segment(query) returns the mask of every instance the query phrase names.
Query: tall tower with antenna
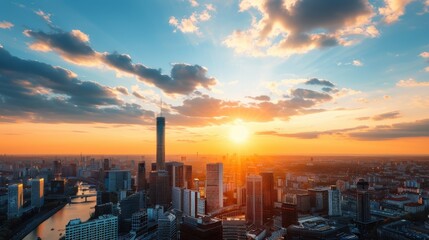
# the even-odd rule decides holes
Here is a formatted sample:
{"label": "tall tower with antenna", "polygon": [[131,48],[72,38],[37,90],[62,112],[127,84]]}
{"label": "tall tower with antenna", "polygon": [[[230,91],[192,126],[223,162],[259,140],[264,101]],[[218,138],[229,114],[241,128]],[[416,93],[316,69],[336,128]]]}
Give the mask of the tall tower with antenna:
{"label": "tall tower with antenna", "polygon": [[160,110],[160,114],[156,119],[157,140],[156,159],[156,168],[158,171],[161,170],[165,170],[165,119],[162,115],[162,100],[161,98]]}

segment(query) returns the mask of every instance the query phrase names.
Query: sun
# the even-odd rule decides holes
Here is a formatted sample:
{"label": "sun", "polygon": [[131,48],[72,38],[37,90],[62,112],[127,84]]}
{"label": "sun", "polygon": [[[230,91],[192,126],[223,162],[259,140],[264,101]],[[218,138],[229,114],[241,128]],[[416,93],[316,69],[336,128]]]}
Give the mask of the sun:
{"label": "sun", "polygon": [[247,127],[244,125],[243,124],[241,120],[236,120],[238,121],[235,121],[234,125],[232,125],[230,129],[229,136],[230,140],[238,144],[241,144],[247,141],[249,137],[250,133]]}

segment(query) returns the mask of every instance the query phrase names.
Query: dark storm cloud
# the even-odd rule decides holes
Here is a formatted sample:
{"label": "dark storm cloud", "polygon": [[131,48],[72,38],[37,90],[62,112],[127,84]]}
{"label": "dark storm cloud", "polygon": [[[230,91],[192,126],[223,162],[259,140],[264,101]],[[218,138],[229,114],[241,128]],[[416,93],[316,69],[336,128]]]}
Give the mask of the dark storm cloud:
{"label": "dark storm cloud", "polygon": [[305,84],[310,85],[315,85],[324,86],[330,88],[332,88],[336,86],[331,82],[327,80],[320,80],[316,78],[313,78],[305,82]]}
{"label": "dark storm cloud", "polygon": [[68,70],[58,67],[36,61],[21,59],[12,55],[3,48],[0,48],[0,118],[4,120],[15,121],[48,122],[94,122],[117,123],[142,123],[146,117],[153,116],[153,112],[144,110],[139,105],[125,103],[116,97],[113,89],[94,82],[79,80],[75,74]]}
{"label": "dark storm cloud", "polygon": [[133,63],[132,58],[128,55],[115,52],[111,53],[101,53],[96,51],[89,46],[89,37],[84,33],[79,30],[73,30],[70,32],[64,32],[60,30],[54,32],[48,33],[40,31],[36,32],[31,30],[26,30],[25,34],[35,40],[30,46],[31,49],[39,51],[54,51],[61,55],[64,59],[77,64],[91,66],[102,64],[108,66],[114,70],[130,74],[135,76],[140,80],[148,84],[153,85],[161,89],[165,92],[171,94],[188,94],[193,92],[196,88],[201,87],[209,89],[217,83],[215,78],[207,76],[207,69],[199,65],[191,65],[183,63],[177,63],[172,65],[170,76],[162,73],[161,69],[157,69],[151,68],[139,63]]}
{"label": "dark storm cloud", "polygon": [[389,125],[378,126],[367,131],[361,132],[350,133],[351,137],[362,140],[380,140],[395,139],[413,137],[429,137],[429,119],[425,119],[412,122],[400,123]]}

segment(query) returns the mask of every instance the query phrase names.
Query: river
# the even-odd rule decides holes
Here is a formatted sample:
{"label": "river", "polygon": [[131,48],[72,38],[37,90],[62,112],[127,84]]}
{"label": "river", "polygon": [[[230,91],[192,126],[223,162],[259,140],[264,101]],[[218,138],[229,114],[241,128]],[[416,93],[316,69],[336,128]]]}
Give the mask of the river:
{"label": "river", "polygon": [[[93,208],[96,204],[96,197],[88,197],[88,202],[84,203],[84,199],[78,198],[72,199],[73,204],[68,204],[52,216],[46,220],[24,238],[24,240],[35,240],[38,236],[43,240],[56,240],[65,235],[65,227],[68,222],[72,219],[80,218],[83,222],[89,219],[90,215],[94,210]],[[80,187],[78,191],[77,195],[81,195],[83,191],[85,194],[91,193],[96,193],[96,191],[91,189],[85,191]]]}

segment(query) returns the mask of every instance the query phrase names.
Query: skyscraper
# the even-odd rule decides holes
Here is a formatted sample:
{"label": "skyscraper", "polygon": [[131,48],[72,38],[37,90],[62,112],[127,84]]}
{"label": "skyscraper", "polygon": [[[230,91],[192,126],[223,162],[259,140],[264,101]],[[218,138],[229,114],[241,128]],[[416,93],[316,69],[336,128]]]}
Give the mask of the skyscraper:
{"label": "skyscraper", "polygon": [[274,191],[274,176],[272,172],[265,172],[259,174],[262,176],[262,180],[263,208],[263,219],[264,223],[269,219],[273,217],[273,205],[275,201],[276,197],[276,195]]}
{"label": "skyscraper", "polygon": [[168,162],[166,163],[165,164],[166,169],[168,172],[170,181],[169,179],[170,188],[171,187],[184,187],[184,164],[180,162]]}
{"label": "skyscraper", "polygon": [[184,187],[190,189],[194,188],[193,187],[192,169],[192,166],[190,165],[185,165],[184,168],[184,177],[185,183]]}
{"label": "skyscraper", "polygon": [[159,170],[157,171],[152,171],[150,174],[150,198],[152,205],[158,205],[167,206],[171,201],[171,195],[172,191],[170,186],[169,185],[169,179],[168,172],[164,170]]}
{"label": "skyscraper", "polygon": [[165,118],[161,116],[160,116],[156,118],[157,142],[156,157],[157,168],[155,168],[159,171],[160,170],[165,170]]}
{"label": "skyscraper", "polygon": [[21,216],[22,212],[23,200],[23,184],[19,183],[19,184],[8,185],[8,219],[16,218]]}
{"label": "skyscraper", "polygon": [[125,190],[131,190],[131,174],[129,170],[110,170],[105,172],[105,178],[104,180],[106,191],[111,192],[117,192]]}
{"label": "skyscraper", "polygon": [[40,179],[32,179],[31,182],[31,206],[34,208],[39,208],[43,206],[44,202],[44,179],[42,178]]}
{"label": "skyscraper", "polygon": [[334,184],[329,191],[328,189],[329,210],[329,213],[328,211],[329,216],[341,216],[341,194],[340,192]]}
{"label": "skyscraper", "polygon": [[146,167],[145,162],[140,162],[139,164],[138,162],[137,180],[137,191],[142,191],[146,189]]}
{"label": "skyscraper", "polygon": [[371,221],[370,210],[370,197],[368,191],[369,183],[362,179],[357,182],[357,209],[356,220],[359,222],[366,223]]}
{"label": "skyscraper", "polygon": [[200,197],[200,195],[198,191],[187,189],[186,188],[183,192],[183,215],[185,216],[189,216],[196,217],[198,214],[198,200]]}
{"label": "skyscraper", "polygon": [[262,182],[262,177],[258,175],[249,175],[246,179],[247,197],[246,214],[246,218],[247,222],[253,224],[260,227],[263,223],[263,215]]}
{"label": "skyscraper", "polygon": [[213,163],[211,164],[207,164],[206,169],[206,185],[205,189],[206,191],[207,211],[208,213],[223,207],[223,163]]}

